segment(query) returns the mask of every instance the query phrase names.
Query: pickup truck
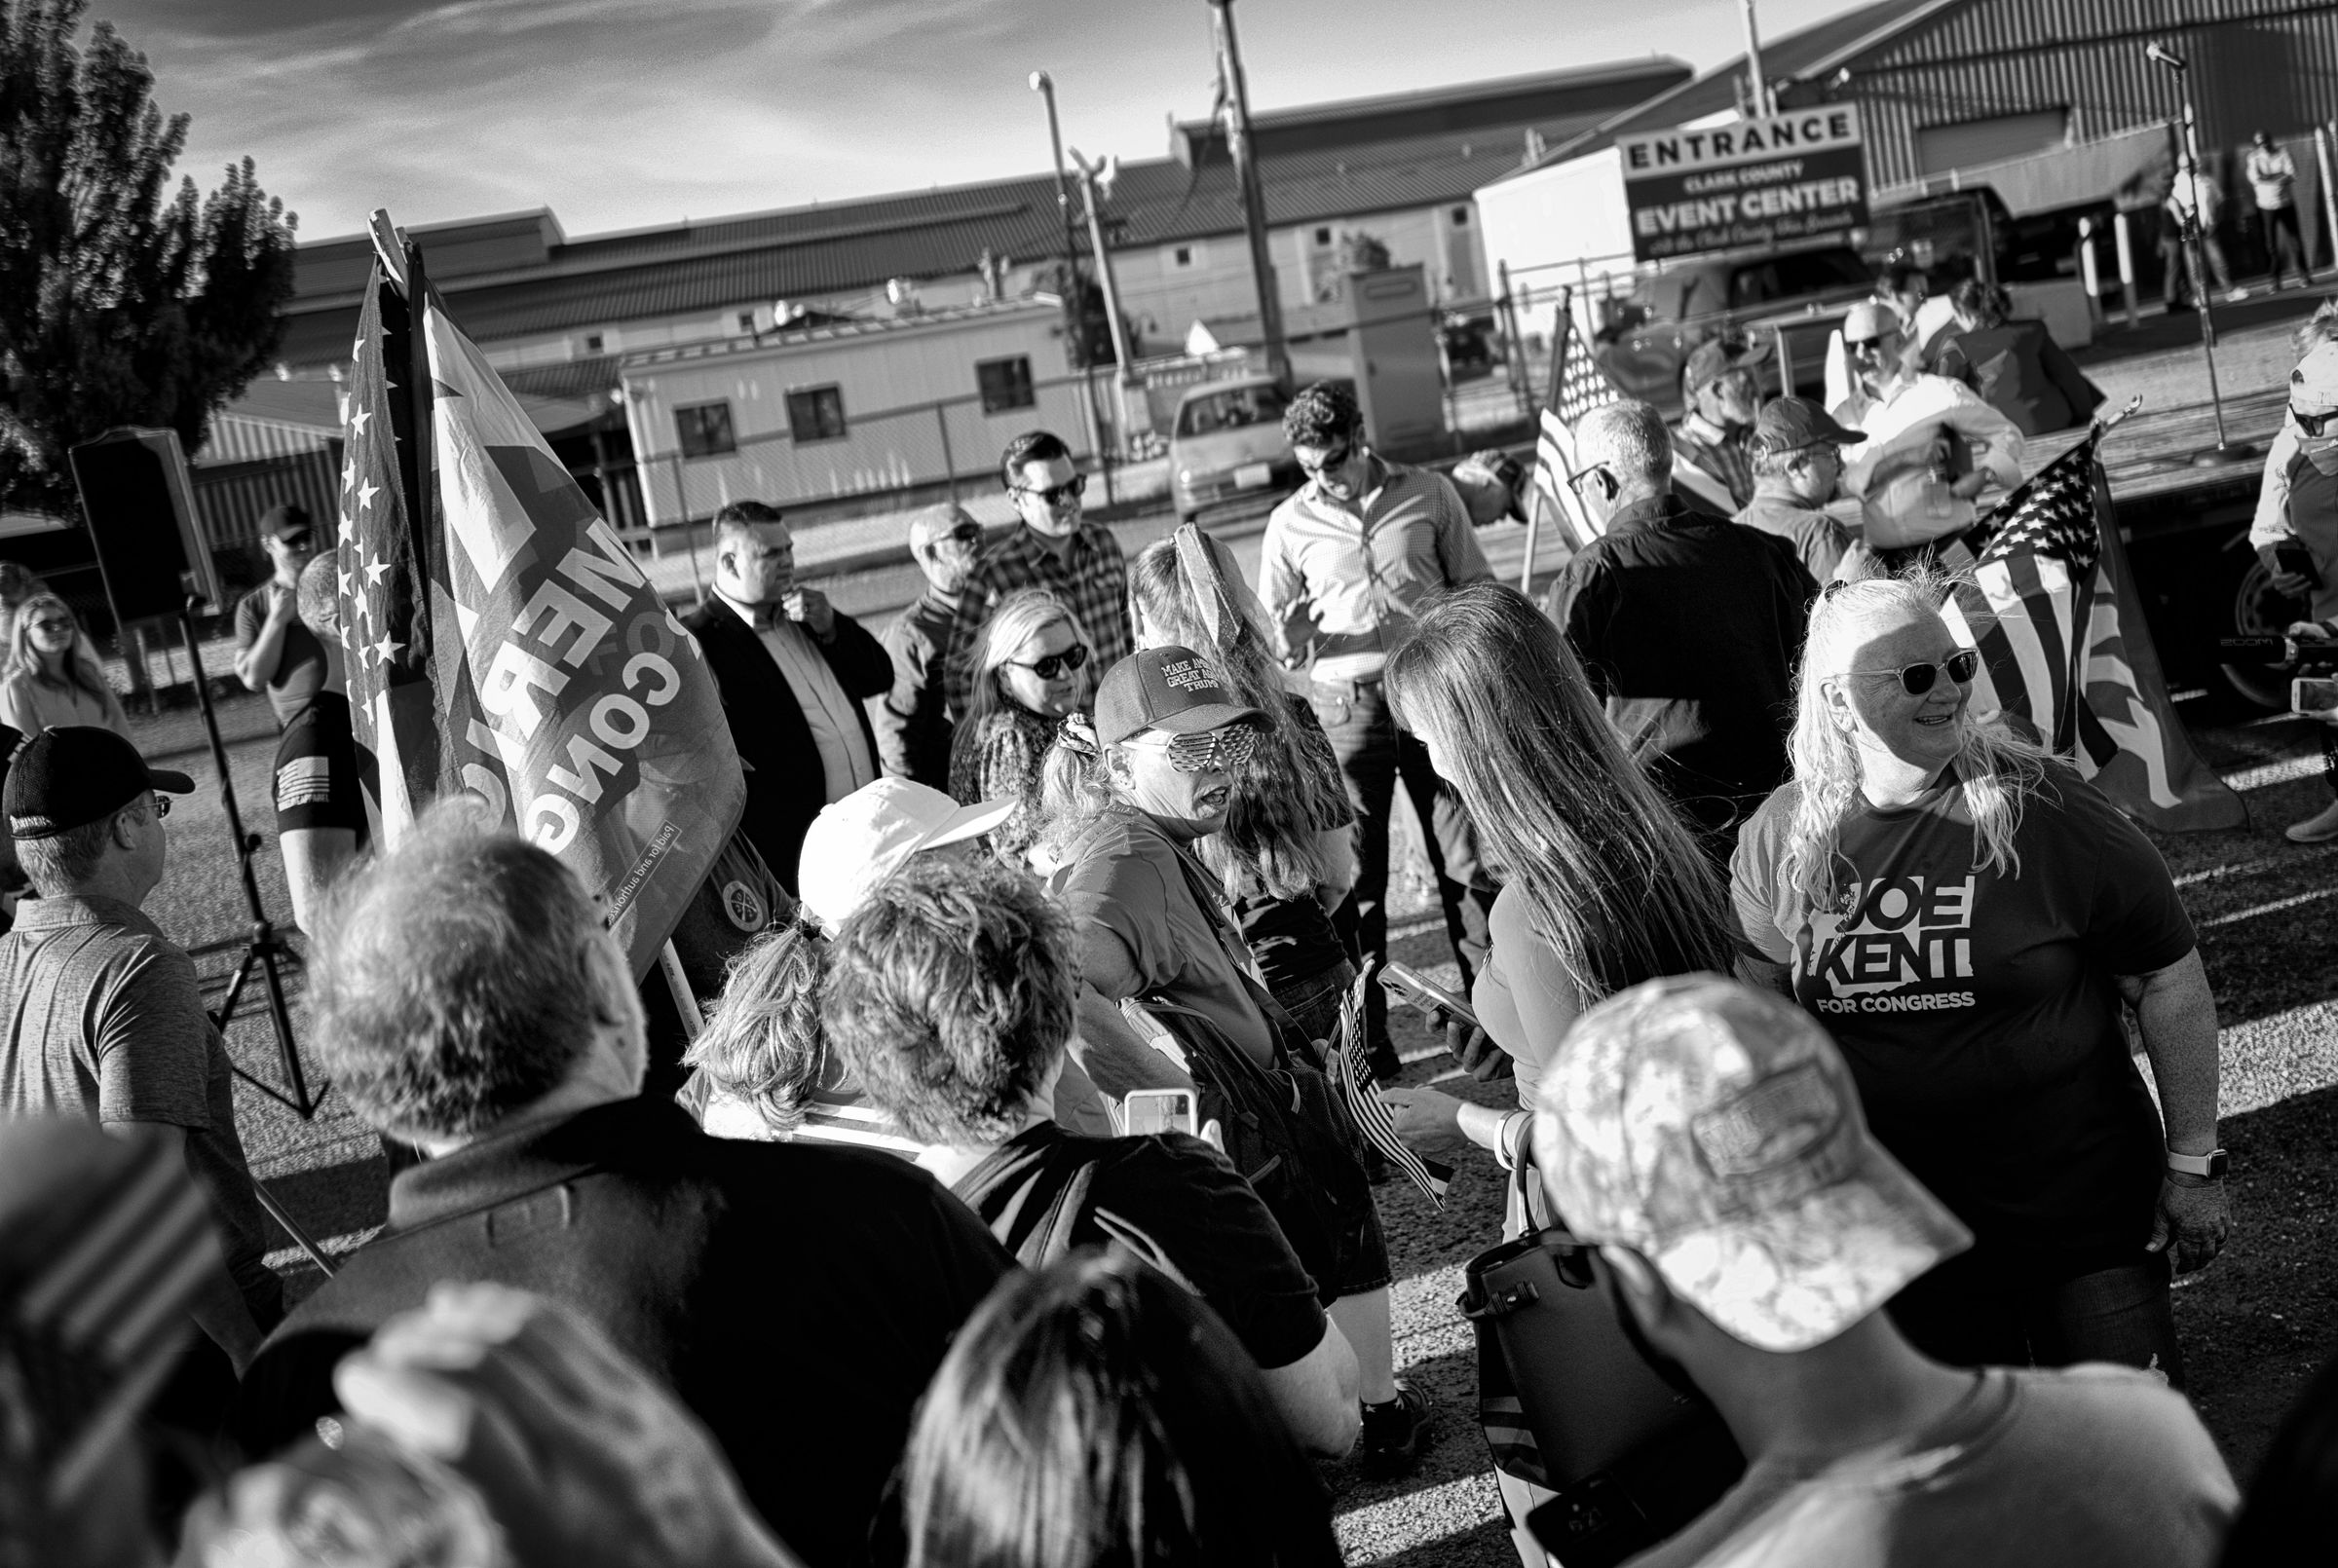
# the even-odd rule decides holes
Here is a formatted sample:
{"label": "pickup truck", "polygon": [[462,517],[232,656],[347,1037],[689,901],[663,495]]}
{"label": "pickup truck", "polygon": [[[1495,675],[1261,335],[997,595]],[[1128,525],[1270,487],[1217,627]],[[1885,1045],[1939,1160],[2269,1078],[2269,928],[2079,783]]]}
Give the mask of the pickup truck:
{"label": "pickup truck", "polygon": [[1857,249],[1836,243],[1699,256],[1650,269],[1640,277],[1631,295],[1618,304],[1602,333],[1598,358],[1609,379],[1629,395],[1651,403],[1672,419],[1681,411],[1680,374],[1690,353],[1710,337],[1726,334],[1757,339],[1783,328],[1788,363],[1782,367],[1774,356],[1764,370],[1765,394],[1782,391],[1781,369],[1791,376],[1794,390],[1815,394],[1823,386],[1827,342],[1850,305],[1871,293],[1874,274]]}

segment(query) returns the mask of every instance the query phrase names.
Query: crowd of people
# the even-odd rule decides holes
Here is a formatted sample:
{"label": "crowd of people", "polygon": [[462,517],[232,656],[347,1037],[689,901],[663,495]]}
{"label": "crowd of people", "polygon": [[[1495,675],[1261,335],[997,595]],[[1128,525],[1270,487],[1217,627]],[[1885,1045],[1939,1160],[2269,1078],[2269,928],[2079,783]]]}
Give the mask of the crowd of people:
{"label": "crowd of people", "polygon": [[[271,521],[272,578],[239,610],[239,672],[285,727],[277,796],[315,806],[295,905],[310,939],[309,1038],[339,1094],[397,1151],[386,1226],[295,1303],[270,1269],[220,1043],[186,953],[139,911],[164,873],[170,799],[190,789],[78,696],[79,629],[36,596],[18,610],[5,693],[37,723],[0,791],[31,898],[0,944],[0,1106],[31,1131],[0,1136],[0,1563],[377,1564],[1336,1564],[1323,1459],[1401,1478],[1456,1411],[1403,1374],[1379,1184],[1415,1153],[1493,1161],[1509,1193],[1501,1241],[1532,1242],[1554,1212],[1645,1365],[1718,1412],[1744,1474],[1642,1562],[2252,1564],[2329,1511],[2330,1375],[2282,1433],[2247,1505],[2190,1403],[2169,1289],[2228,1241],[2214,1003],[2183,900],[2157,850],[2076,771],[1970,700],[1980,658],[1941,618],[1951,548],[1985,485],[2017,481],[2026,426],[1906,354],[1908,323],[1879,301],[1846,321],[1856,385],[1839,405],[1754,395],[1759,355],[1721,343],[1691,357],[1681,427],[1630,400],[1586,415],[1566,483],[1601,529],[1536,603],[1495,581],[1453,484],[1375,451],[1344,385],[1301,389],[1283,425],[1306,482],[1269,519],[1255,579],[1193,524],[1127,558],[1060,438],[1033,431],[1001,456],[1018,521],[999,539],[952,506],[912,522],[926,592],[876,633],[797,579],[789,523],[755,501],[717,516],[714,593],[693,617],[747,775],[742,833],[793,901],[694,1020],[667,1096],[637,982],[572,871],[453,798],[371,856],[341,807],[335,628],[304,516]],[[1391,815],[1400,780],[1414,808],[1465,1002],[1446,1020],[1452,1056],[1507,1104],[1400,1083],[1384,997]],[[2317,504],[2338,345],[2300,367],[2288,505]],[[1979,298],[1948,351],[2031,393],[1996,302]],[[1574,1478],[1496,1469],[1522,1555],[1542,1562],[1529,1515]],[[2050,375],[2071,420],[2093,404]]]}

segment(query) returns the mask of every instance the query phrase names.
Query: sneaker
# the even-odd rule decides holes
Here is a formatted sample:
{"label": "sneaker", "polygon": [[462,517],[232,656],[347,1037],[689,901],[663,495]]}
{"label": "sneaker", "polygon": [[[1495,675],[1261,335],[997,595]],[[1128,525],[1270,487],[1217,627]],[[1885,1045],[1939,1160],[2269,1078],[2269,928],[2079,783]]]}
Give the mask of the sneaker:
{"label": "sneaker", "polygon": [[2310,844],[2338,840],[2338,801],[2316,815],[2285,828],[2285,838],[2294,842]]}
{"label": "sneaker", "polygon": [[1359,1453],[1362,1471],[1369,1479],[1392,1478],[1408,1472],[1418,1462],[1433,1422],[1433,1404],[1427,1393],[1402,1377],[1395,1379],[1396,1398],[1386,1403],[1362,1405],[1363,1425]]}
{"label": "sneaker", "polygon": [[2250,290],[2244,286],[2235,286],[2229,290],[2226,296],[2228,302],[2238,303],[2246,300],[2250,295]]}

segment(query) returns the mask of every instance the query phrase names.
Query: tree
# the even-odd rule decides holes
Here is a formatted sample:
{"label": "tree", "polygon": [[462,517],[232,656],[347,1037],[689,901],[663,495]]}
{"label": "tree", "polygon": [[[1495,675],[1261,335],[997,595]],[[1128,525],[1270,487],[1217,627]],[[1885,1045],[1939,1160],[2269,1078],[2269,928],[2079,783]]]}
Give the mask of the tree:
{"label": "tree", "polygon": [[164,199],[190,122],[184,113],[166,119],[148,97],[154,81],[144,59],[100,20],[83,50],[75,46],[88,0],[0,0],[0,496],[13,504],[71,515],[74,494],[66,454],[72,446],[121,425],[169,426],[193,453],[217,411],[271,363],[283,332],[281,308],[291,294],[294,217],[259,188],[248,157],[206,197],[188,177]]}

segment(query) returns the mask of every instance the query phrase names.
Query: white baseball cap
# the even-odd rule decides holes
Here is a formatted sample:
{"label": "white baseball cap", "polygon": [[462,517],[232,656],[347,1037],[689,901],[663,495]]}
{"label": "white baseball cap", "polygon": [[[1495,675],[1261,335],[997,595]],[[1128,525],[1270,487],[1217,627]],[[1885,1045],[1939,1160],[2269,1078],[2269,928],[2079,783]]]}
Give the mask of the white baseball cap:
{"label": "white baseball cap", "polygon": [[962,806],[940,791],[907,780],[885,777],[824,807],[809,829],[801,852],[798,877],[800,901],[826,933],[833,935],[874,887],[919,852],[970,839],[993,829],[1012,815],[1018,803],[1012,800],[996,800]]}
{"label": "white baseball cap", "polygon": [[2289,398],[2291,406],[2311,416],[2338,411],[2338,343],[2319,343],[2299,362],[2289,377]]}

